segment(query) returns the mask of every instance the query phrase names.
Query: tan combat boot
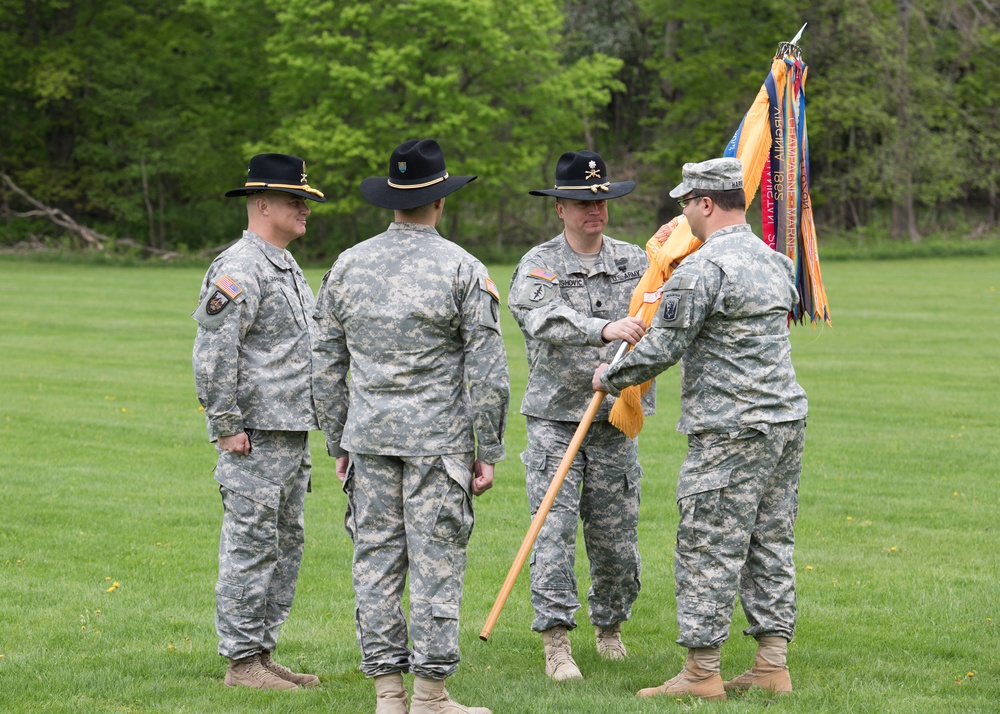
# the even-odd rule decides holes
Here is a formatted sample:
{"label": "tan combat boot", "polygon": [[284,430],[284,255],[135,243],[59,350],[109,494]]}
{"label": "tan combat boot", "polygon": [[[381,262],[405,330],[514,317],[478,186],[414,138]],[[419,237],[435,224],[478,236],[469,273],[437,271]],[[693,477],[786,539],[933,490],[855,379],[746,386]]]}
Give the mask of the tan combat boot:
{"label": "tan combat boot", "polygon": [[409,714],[492,714],[490,709],[478,707],[467,707],[451,700],[445,688],[445,680],[437,680],[414,677],[414,690]]}
{"label": "tan combat boot", "polygon": [[564,681],[583,680],[582,675],[572,656],[571,646],[566,628],[561,626],[557,626],[541,632],[543,640],[546,662],[546,675],[558,682]]}
{"label": "tan combat boot", "polygon": [[626,649],[621,639],[621,623],[619,622],[605,629],[599,626],[596,627],[596,648],[599,655],[605,659],[614,660],[621,660],[625,659],[627,654]]}
{"label": "tan combat boot", "polygon": [[271,658],[270,653],[265,651],[261,653],[260,658],[261,663],[267,670],[285,680],[293,683],[299,686],[306,687],[318,686],[321,682],[317,676],[310,674],[304,674],[296,673],[284,666],[276,662]]}
{"label": "tan combat boot", "polygon": [[404,686],[402,673],[397,672],[374,677],[374,684],[377,697],[375,714],[408,714],[407,701],[407,693]]}
{"label": "tan combat boot", "polygon": [[251,688],[283,690],[298,689],[297,685],[280,677],[269,670],[262,663],[259,653],[246,658],[235,660],[230,660],[224,681],[226,687],[238,687],[242,686]]}
{"label": "tan combat boot", "polygon": [[687,696],[709,700],[726,700],[727,697],[720,674],[720,648],[715,648],[688,649],[688,655],[683,669],[678,675],[658,687],[642,689],[637,693],[637,697],[646,698],[660,695]]}
{"label": "tan combat boot", "polygon": [[753,687],[758,687],[774,693],[782,694],[792,692],[792,687],[789,671],[786,665],[787,642],[784,638],[775,636],[767,636],[758,638],[758,648],[752,668],[735,678],[724,683],[726,691],[747,690]]}

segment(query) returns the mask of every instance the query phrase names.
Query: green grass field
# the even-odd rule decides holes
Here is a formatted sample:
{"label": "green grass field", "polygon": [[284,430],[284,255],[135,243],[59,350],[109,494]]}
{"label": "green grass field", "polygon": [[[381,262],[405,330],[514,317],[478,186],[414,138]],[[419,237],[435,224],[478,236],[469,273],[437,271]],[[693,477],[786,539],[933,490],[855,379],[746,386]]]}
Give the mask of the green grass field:
{"label": "green grass field", "polygon": [[[794,361],[811,404],[798,525],[799,630],[788,655],[796,692],[779,700],[759,692],[718,703],[634,699],[635,690],[660,683],[680,669],[684,653],[675,643],[672,550],[677,516],[673,493],[686,442],[673,430],[678,414],[676,373],[666,373],[658,382],[659,414],[648,420],[639,441],[644,477],[640,545],[644,561],[642,592],[624,632],[630,658],[619,664],[598,659],[584,609],[571,638],[585,681],[556,686],[544,677],[540,638],[531,632],[525,570],[487,644],[477,637],[529,522],[518,454],[524,445],[524,422],[516,412],[526,379],[523,342],[507,311],[503,311],[514,395],[507,440],[509,458],[498,469],[497,487],[478,501],[462,614],[463,664],[448,686],[457,700],[501,713],[710,711],[956,713],[1000,711],[1000,524],[1000,257],[828,263],[823,267],[835,326],[793,327]],[[190,354],[201,268],[115,268],[1,259],[0,272],[0,712],[372,712],[375,692],[358,670],[350,579],[350,542],[343,528],[344,497],[318,433],[313,434],[314,491],[306,503],[307,545],[295,606],[282,634],[276,659],[321,676],[322,688],[283,694],[230,690],[221,684],[226,662],[216,654],[213,612],[221,505],[212,471],[215,460],[194,393]],[[723,675],[728,678],[750,666],[754,643],[739,633],[745,622],[737,609],[732,638],[723,648]],[[505,298],[510,266],[492,270]],[[581,595],[589,585],[582,551],[577,559]],[[306,271],[314,291],[324,270]]]}

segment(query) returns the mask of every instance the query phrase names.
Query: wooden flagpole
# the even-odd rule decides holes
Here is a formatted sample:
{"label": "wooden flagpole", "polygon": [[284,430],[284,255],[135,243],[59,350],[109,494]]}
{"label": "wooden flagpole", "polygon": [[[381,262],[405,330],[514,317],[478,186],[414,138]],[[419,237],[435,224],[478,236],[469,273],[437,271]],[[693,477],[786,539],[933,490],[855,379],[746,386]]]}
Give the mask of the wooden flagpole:
{"label": "wooden flagpole", "polygon": [[[515,558],[479,636],[481,640],[488,641],[492,631],[535,542],[546,517],[554,502],[572,463],[580,448],[588,430],[597,414],[606,395],[604,391],[596,391],[563,457],[559,464],[546,493],[534,516]],[[628,344],[624,340],[611,364],[617,362],[625,352]]]}

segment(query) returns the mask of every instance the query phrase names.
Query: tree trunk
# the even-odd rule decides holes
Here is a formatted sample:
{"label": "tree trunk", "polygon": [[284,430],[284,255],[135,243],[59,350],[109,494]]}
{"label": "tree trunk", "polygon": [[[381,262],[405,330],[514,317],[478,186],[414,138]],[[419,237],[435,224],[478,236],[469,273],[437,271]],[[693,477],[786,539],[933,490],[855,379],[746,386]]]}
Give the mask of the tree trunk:
{"label": "tree trunk", "polygon": [[914,165],[911,134],[912,130],[912,119],[909,71],[908,67],[909,23],[910,0],[897,0],[898,18],[900,29],[900,46],[897,91],[897,113],[898,125],[893,150],[893,158],[890,177],[897,187],[892,202],[892,215],[891,236],[898,239],[907,238],[913,243],[918,243],[921,239],[916,227],[914,207],[913,187]]}

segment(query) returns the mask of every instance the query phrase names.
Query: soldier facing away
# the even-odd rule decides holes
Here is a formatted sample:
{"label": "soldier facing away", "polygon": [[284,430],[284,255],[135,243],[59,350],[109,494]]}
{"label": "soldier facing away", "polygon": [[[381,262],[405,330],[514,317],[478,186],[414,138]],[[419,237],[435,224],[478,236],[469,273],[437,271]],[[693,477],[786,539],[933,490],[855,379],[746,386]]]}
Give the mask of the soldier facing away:
{"label": "soldier facing away", "polygon": [[220,639],[219,654],[229,659],[225,685],[269,689],[289,689],[320,684],[316,675],[295,673],[271,659],[280,626],[287,618],[293,601],[304,544],[303,502],[310,483],[309,430],[318,428],[312,397],[310,318],[314,303],[312,292],[287,245],[305,233],[310,210],[305,200],[324,202],[324,194],[306,184],[306,168],[302,158],[281,154],[261,154],[251,158],[246,184],[225,194],[229,197],[245,196],[249,225],[238,242],[217,257],[206,273],[194,318],[199,324],[194,344],[193,365],[198,398],[204,410],[210,439],[215,443],[219,455],[215,476],[220,486],[224,513],[219,555],[219,576],[216,588],[216,627]]}
{"label": "soldier facing away", "polygon": [[[477,177],[449,175],[439,143],[432,139],[406,141],[391,153],[388,177],[365,178],[360,187],[363,196],[377,206],[394,210],[394,220],[385,232],[344,251],[324,278],[314,315],[318,330],[314,362],[314,388],[320,423],[348,498],[346,525],[354,543],[353,580],[362,672],[374,681],[377,714],[407,714],[407,698],[402,673],[415,674],[410,714],[489,714],[488,708],[468,708],[451,700],[443,685],[459,665],[458,631],[467,549],[474,522],[473,499],[493,486],[494,465],[505,457],[503,437],[509,398],[509,378],[498,313],[499,294],[482,263],[437,232],[446,197]],[[408,573],[410,601],[409,645],[406,619],[400,605]]]}

